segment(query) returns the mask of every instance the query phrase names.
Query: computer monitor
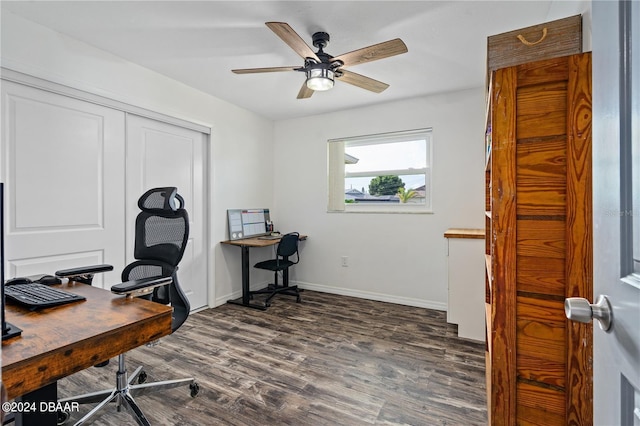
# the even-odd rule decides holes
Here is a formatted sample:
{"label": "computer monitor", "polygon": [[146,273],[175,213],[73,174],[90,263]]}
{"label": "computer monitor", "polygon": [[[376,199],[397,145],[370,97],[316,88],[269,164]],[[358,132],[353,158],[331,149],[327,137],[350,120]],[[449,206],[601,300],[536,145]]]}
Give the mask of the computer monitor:
{"label": "computer monitor", "polygon": [[228,215],[229,240],[235,240],[260,236],[269,234],[273,229],[269,209],[262,208],[260,209],[230,209],[227,211]]}
{"label": "computer monitor", "polygon": [[4,242],[4,184],[0,181],[0,272],[1,294],[2,305],[1,316],[2,340],[4,340],[21,334],[22,330],[15,326],[5,321],[5,306],[4,285],[5,281],[4,272],[5,261]]}

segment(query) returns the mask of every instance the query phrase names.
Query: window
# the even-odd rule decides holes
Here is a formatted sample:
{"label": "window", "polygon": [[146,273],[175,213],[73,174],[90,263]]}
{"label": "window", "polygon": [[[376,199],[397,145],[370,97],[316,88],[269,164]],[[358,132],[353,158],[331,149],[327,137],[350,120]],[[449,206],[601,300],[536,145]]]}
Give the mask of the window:
{"label": "window", "polygon": [[386,212],[431,212],[431,129],[416,130],[328,140],[328,184],[329,194],[328,211]]}

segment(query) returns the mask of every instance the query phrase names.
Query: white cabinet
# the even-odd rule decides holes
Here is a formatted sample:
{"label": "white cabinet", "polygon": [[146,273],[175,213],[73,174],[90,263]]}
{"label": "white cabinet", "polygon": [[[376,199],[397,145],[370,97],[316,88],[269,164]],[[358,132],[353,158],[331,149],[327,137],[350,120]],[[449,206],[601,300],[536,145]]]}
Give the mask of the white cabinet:
{"label": "white cabinet", "polygon": [[485,273],[484,238],[484,229],[463,229],[451,228],[443,235],[447,238],[448,246],[448,299],[447,322],[458,325],[458,336],[464,338],[480,341],[485,341],[485,284],[483,277]]}

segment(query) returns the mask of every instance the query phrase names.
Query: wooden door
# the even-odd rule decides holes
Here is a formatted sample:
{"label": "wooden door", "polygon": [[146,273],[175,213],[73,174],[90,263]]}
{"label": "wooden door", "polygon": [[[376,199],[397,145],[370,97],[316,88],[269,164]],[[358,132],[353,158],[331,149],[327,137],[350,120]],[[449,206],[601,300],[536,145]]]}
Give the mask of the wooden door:
{"label": "wooden door", "polygon": [[[205,170],[206,164],[205,134],[181,127],[129,114],[127,118],[127,224],[132,224],[139,211],[137,201],[141,194],[153,187],[173,186],[178,188],[178,193],[184,197],[190,221],[190,234],[186,250],[180,265],[178,274],[181,286],[189,299],[192,310],[208,306],[207,254],[206,245],[207,239],[206,194]],[[134,232],[133,225],[127,226],[127,257],[129,261],[133,260],[133,250]]]}
{"label": "wooden door", "polygon": [[578,296],[592,299],[591,156],[591,55],[587,53],[525,64],[496,71],[493,86],[491,174],[491,258],[492,282],[490,300],[492,305],[490,398],[491,420],[494,425],[532,424],[543,425],[592,424],[591,352],[592,338],[590,329],[570,326],[564,312],[564,297]]}
{"label": "wooden door", "polygon": [[2,137],[0,177],[5,183],[7,278],[42,273],[51,274],[60,269],[96,264],[109,263],[114,265],[114,272],[97,275],[93,283],[98,286],[119,282],[119,275],[124,265],[124,212],[121,201],[124,188],[124,113],[105,107],[7,81],[2,81]]}

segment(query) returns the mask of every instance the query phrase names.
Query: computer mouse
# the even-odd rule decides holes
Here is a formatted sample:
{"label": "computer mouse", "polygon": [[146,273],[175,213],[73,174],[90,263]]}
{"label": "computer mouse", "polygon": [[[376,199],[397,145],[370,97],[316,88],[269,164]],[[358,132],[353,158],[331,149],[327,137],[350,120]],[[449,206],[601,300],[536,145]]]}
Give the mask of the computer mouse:
{"label": "computer mouse", "polygon": [[15,277],[4,282],[6,286],[10,285],[27,284],[32,282],[32,280],[28,278],[24,277]]}
{"label": "computer mouse", "polygon": [[39,283],[46,285],[60,284],[61,282],[60,278],[57,277],[52,275],[43,275],[43,276],[37,279],[36,282]]}

